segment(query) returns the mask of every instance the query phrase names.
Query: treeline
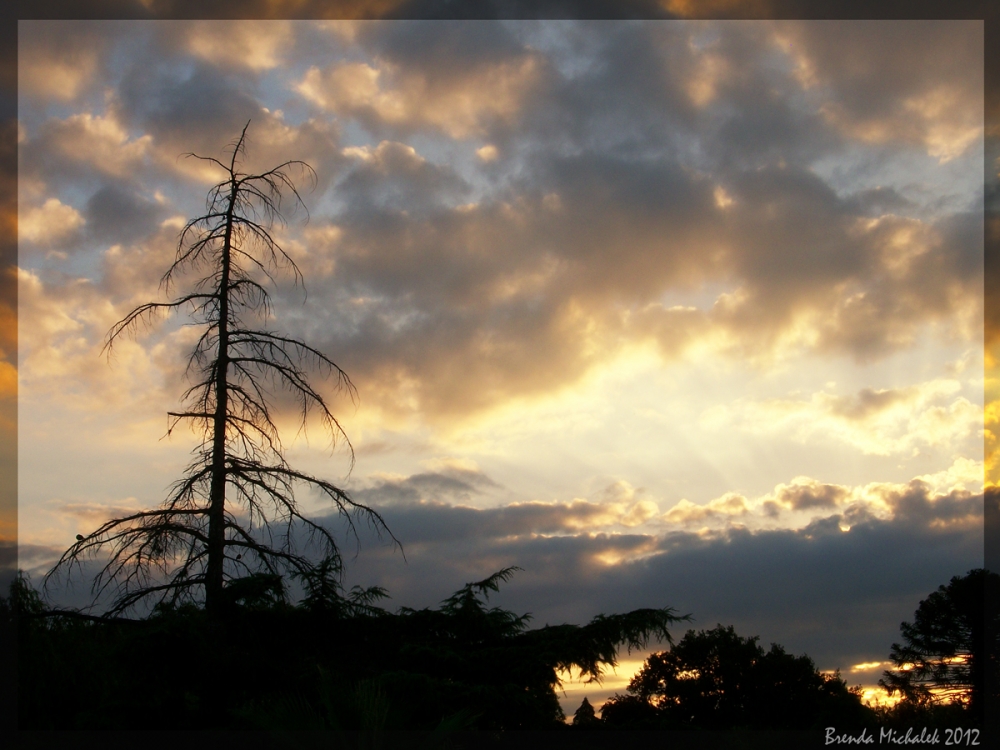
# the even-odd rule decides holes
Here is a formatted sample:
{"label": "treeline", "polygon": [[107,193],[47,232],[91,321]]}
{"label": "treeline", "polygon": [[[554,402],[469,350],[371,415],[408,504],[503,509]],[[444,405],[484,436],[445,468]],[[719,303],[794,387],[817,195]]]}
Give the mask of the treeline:
{"label": "treeline", "polygon": [[487,596],[516,570],[509,568],[459,590],[435,609],[386,611],[377,604],[387,595],[381,588],[340,590],[331,576],[320,573],[306,582],[306,597],[297,605],[288,604],[281,577],[258,574],[229,587],[228,610],[219,618],[196,606],[161,607],[144,620],[104,619],[49,611],[24,576],[17,579],[1,606],[6,627],[18,630],[18,717],[20,729],[105,729],[384,730],[546,729],[566,727],[557,694],[557,670],[571,666],[595,676],[616,661],[620,647],[643,648],[649,641],[669,639],[668,628],[683,619],[669,609],[642,609],[619,615],[599,616],[587,624],[528,628],[529,617],[487,605]]}
{"label": "treeline", "polygon": [[731,626],[689,632],[669,650],[651,655],[623,695],[616,695],[602,707],[600,718],[587,700],[576,712],[573,725],[595,728],[798,730],[822,727],[982,727],[987,716],[1000,716],[1000,575],[976,568],[942,586],[919,603],[912,622],[900,623],[901,643],[892,643],[889,655],[893,668],[885,671],[879,684],[901,700],[891,705],[866,706],[862,701],[860,687],[849,687],[838,674],[821,674],[807,655],[792,656],[775,643],[766,651],[755,637],[740,637]]}
{"label": "treeline", "polygon": [[[281,576],[254,575],[228,586],[227,606],[221,619],[194,605],[158,608],[145,620],[113,619],[49,610],[25,576],[19,575],[0,604],[3,638],[17,634],[18,725],[22,729],[185,729],[366,731],[421,730],[439,734],[467,730],[821,730],[832,725],[841,731],[890,726],[977,726],[982,723],[967,701],[937,702],[913,688],[892,708],[872,708],[837,674],[822,674],[807,655],[794,656],[775,643],[768,648],[726,626],[688,632],[675,643],[668,629],[688,619],[667,608],[596,617],[589,624],[528,628],[530,617],[488,605],[488,596],[513,575],[514,567],[462,588],[434,609],[388,611],[379,605],[387,593],[381,588],[342,590],[335,565],[321,564],[304,581],[305,597],[291,605]],[[558,670],[571,667],[593,677],[616,662],[621,648],[644,648],[652,640],[670,643],[670,649],[651,655],[625,691],[598,708],[585,700],[568,725],[558,702]],[[984,576],[994,585],[994,574],[974,571],[934,594],[967,588]],[[930,596],[928,600],[942,612],[941,596]],[[990,683],[985,693],[994,702],[996,686]],[[976,654],[965,671],[974,678]],[[961,632],[961,622],[954,621],[949,632]],[[893,651],[915,655],[894,643]]]}

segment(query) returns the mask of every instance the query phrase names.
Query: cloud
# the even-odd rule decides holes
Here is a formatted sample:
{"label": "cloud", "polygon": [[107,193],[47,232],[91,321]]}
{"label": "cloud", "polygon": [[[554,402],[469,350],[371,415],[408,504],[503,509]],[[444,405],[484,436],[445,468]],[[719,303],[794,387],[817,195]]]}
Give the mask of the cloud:
{"label": "cloud", "polygon": [[[23,270],[19,271],[19,365],[20,393],[25,411],[46,404],[56,403],[69,412],[79,415],[110,413],[115,408],[127,405],[141,412],[153,408],[159,415],[164,404],[172,403],[183,380],[184,350],[190,344],[191,329],[153,326],[152,335],[147,334],[142,345],[125,337],[116,342],[110,361],[101,356],[104,337],[111,326],[131,308],[130,299],[110,301],[106,291],[86,279]],[[144,297],[142,264],[136,264],[134,277],[124,274],[121,280],[123,290],[131,282],[134,286],[131,297]],[[156,289],[155,276],[150,284]],[[141,260],[141,252],[133,256]]]}
{"label": "cloud", "polygon": [[39,245],[58,247],[71,241],[86,222],[83,216],[73,207],[62,203],[58,198],[48,198],[43,205],[23,209],[18,221],[18,234],[20,239]]}
{"label": "cloud", "polygon": [[[535,622],[583,622],[599,612],[624,611],[645,606],[670,606],[695,615],[696,624],[723,622],[813,656],[823,668],[841,668],[884,655],[898,635],[898,622],[910,616],[918,601],[948,578],[982,563],[982,495],[955,490],[937,494],[924,482],[844,488],[798,477],[765,497],[814,514],[814,520],[797,529],[765,528],[750,530],[738,523],[761,503],[732,495],[722,498],[713,506],[736,523],[709,533],[692,533],[672,527],[638,526],[625,533],[602,531],[590,523],[600,519],[602,505],[578,500],[568,503],[518,503],[479,509],[440,502],[419,501],[385,507],[385,520],[405,546],[407,562],[372,540],[363,540],[360,554],[350,573],[352,582],[388,585],[391,593],[401,592],[394,605],[425,606],[434,604],[467,581],[478,580],[506,565],[525,568],[500,594],[499,605],[535,614]],[[862,513],[858,503],[884,501],[888,514]],[[589,522],[574,529],[570,522]]]}
{"label": "cloud", "polygon": [[348,203],[360,207],[357,211],[399,214],[403,212],[408,216],[438,205],[448,197],[465,195],[469,187],[452,169],[428,162],[413,147],[397,142],[383,141],[374,148],[356,147],[346,150],[346,154],[357,161],[357,166],[348,173],[339,186]]}
{"label": "cloud", "polygon": [[[296,90],[305,98],[325,110],[356,117],[378,132],[385,125],[410,130],[422,127],[439,129],[453,138],[465,138],[486,133],[484,122],[495,120],[510,120],[516,116],[521,101],[531,86],[535,73],[533,61],[529,58],[517,64],[506,64],[467,80],[454,82],[448,87],[427,76],[415,75],[387,65],[377,68],[364,63],[348,63],[323,70],[314,66],[307,71]],[[382,80],[392,80],[384,86]]]}
{"label": "cloud", "polygon": [[494,481],[477,469],[454,467],[447,467],[437,471],[433,471],[412,475],[408,477],[375,477],[369,485],[354,492],[354,496],[373,506],[379,506],[387,503],[391,505],[426,501],[437,502],[449,501],[453,502],[467,502],[485,490],[498,487]]}
{"label": "cloud", "polygon": [[156,201],[147,198],[134,188],[109,182],[90,196],[86,205],[87,224],[90,235],[97,240],[111,244],[120,243],[127,243],[156,231],[159,219],[163,214],[163,206]]}
{"label": "cloud", "polygon": [[312,65],[294,88],[310,103],[339,115],[356,117],[375,133],[396,129],[406,132],[421,128],[436,129],[455,139],[482,135],[493,122],[510,122],[516,117],[539,79],[539,59],[528,51],[517,47],[495,24],[442,22],[430,24],[416,22],[382,26],[370,25],[352,36],[376,51],[374,62],[339,62],[323,67]]}
{"label": "cloud", "polygon": [[834,485],[821,484],[805,477],[794,480],[790,485],[778,485],[775,491],[775,501],[793,510],[831,509],[836,507],[850,494],[846,488]]}
{"label": "cloud", "polygon": [[680,525],[698,525],[710,520],[723,520],[728,522],[735,517],[746,515],[749,511],[746,499],[737,493],[730,492],[703,505],[697,505],[685,499],[681,500],[661,517],[669,523]]}
{"label": "cloud", "polygon": [[246,67],[255,72],[265,71],[281,65],[284,57],[293,40],[292,23],[280,21],[202,21],[191,24],[186,36],[187,49],[195,56],[217,65]]}
{"label": "cloud", "polygon": [[116,22],[44,21],[24,20],[18,24],[18,93],[30,107],[33,100],[54,99],[61,102],[76,102],[97,85],[100,78],[106,71],[107,56],[121,27]]}
{"label": "cloud", "polygon": [[[311,273],[315,322],[302,321],[324,351],[338,351],[388,415],[419,414],[439,424],[568,387],[631,345],[653,340],[666,360],[720,354],[759,366],[815,355],[874,362],[920,341],[932,327],[942,338],[975,340],[982,327],[982,238],[979,212],[929,209],[928,198],[887,170],[855,175],[848,187],[815,165],[865,147],[825,121],[813,91],[862,113],[883,89],[830,55],[838,38],[851,47],[871,38],[870,27],[830,26],[816,54],[800,51],[811,32],[796,25],[565,24],[364,24],[324,28],[300,24],[267,26],[270,61],[285,58],[286,80],[318,108],[311,115],[262,88],[263,61],[216,58],[219,26],[207,22],[153,30],[130,26],[162,64],[125,55],[105,107],[48,119],[22,143],[24,178],[40,180],[66,204],[59,187],[96,172],[104,175],[84,213],[101,241],[122,245],[121,262],[134,262],[131,248],[168,211],[189,211],[192,179],[206,185],[219,176],[203,162],[176,158],[185,150],[215,157],[250,119],[250,170],[288,159],[305,159],[319,174],[312,226],[282,233],[290,250]],[[960,24],[935,33],[921,26],[922,50],[951,49],[965,37]],[[878,144],[878,164],[905,164],[909,141]],[[892,68],[905,99],[926,94],[918,75]],[[122,211],[136,222],[112,227],[103,217]],[[951,82],[966,64],[950,65],[934,79]],[[293,299],[278,294],[278,309],[290,320]],[[351,117],[369,131],[343,139]],[[928,123],[948,116],[927,104]],[[765,65],[777,52],[793,65]],[[166,193],[166,204],[150,203],[157,189]],[[806,66],[818,83],[803,84]],[[253,23],[232,33],[256,33]]]}
{"label": "cloud", "polygon": [[[424,508],[453,509],[461,525],[447,537],[501,538],[529,534],[563,534],[638,527],[659,513],[657,503],[641,497],[642,492],[624,481],[614,482],[598,493],[596,502],[578,498],[568,502],[521,501],[488,508],[482,507],[494,490],[503,488],[479,470],[452,466],[439,470],[402,477],[372,478],[362,487],[352,492],[352,496],[370,506],[391,508],[404,527],[424,517]],[[420,541],[426,539],[427,529],[423,525],[418,533]]]}
{"label": "cloud", "polygon": [[[877,22],[775,23],[776,39],[794,61],[796,76],[803,87],[825,99],[820,109],[824,119],[847,136],[871,143],[908,142],[921,145],[929,155],[944,163],[960,155],[982,139],[983,130],[982,26],[975,22],[910,21],[893,23],[891,28]],[[943,63],[928,67],[924,64],[929,47]]]}
{"label": "cloud", "polygon": [[80,169],[120,178],[128,177],[139,171],[149,154],[154,139],[149,133],[133,138],[112,111],[101,115],[83,111],[61,119],[52,118],[42,126],[37,136],[21,146],[30,175],[36,169],[48,177],[64,180]]}
{"label": "cloud", "polygon": [[763,400],[742,399],[728,405],[722,404],[711,407],[702,414],[702,426],[711,429],[734,427],[752,434],[767,435],[783,434],[801,442],[812,441],[818,438],[835,440],[853,446],[870,455],[904,455],[923,446],[947,446],[980,433],[983,423],[982,409],[956,393],[962,388],[958,380],[938,379],[912,386],[894,389],[863,389],[848,397],[820,391],[807,398],[778,398]]}
{"label": "cloud", "polygon": [[82,528],[95,528],[112,518],[124,517],[145,510],[135,502],[135,498],[127,498],[125,504],[81,503],[66,503],[53,507],[59,513],[74,518],[79,522]]}

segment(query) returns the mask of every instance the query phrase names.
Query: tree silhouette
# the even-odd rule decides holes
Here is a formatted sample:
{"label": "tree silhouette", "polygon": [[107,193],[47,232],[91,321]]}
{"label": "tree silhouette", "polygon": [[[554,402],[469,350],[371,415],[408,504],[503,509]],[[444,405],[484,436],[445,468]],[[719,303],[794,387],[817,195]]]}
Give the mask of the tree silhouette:
{"label": "tree silhouette", "polygon": [[830,676],[819,673],[809,656],[793,656],[774,643],[767,652],[757,643],[758,637],[741,638],[732,627],[719,626],[709,631],[690,631],[668,651],[652,654],[628,686],[627,695],[616,695],[602,707],[602,722],[616,726],[693,727],[711,729],[753,728],[760,729],[806,729],[835,724],[842,726],[862,724],[874,721],[874,716],[865,709],[857,692],[850,690],[838,675]]}
{"label": "tree silhouette", "polygon": [[587,727],[591,727],[599,723],[594,710],[587,697],[584,697],[583,701],[576,711],[572,722],[573,726]]}
{"label": "tree silhouette", "polygon": [[[315,172],[303,161],[288,161],[257,175],[240,171],[246,151],[248,123],[232,146],[228,164],[211,157],[185,154],[221,167],[227,177],[209,191],[204,214],[189,221],[180,233],[175,260],[160,281],[165,292],[186,272],[202,274],[184,293],[168,302],[151,302],[138,306],[110,329],[103,350],[109,355],[119,338],[149,324],[158,313],[187,310],[202,333],[188,359],[187,374],[194,382],[183,395],[184,409],[170,412],[168,434],[183,420],[192,422],[202,437],[190,464],[161,507],[110,520],[72,545],[46,577],[79,564],[83,555],[110,554],[92,583],[95,602],[110,586],[115,598],[107,614],[118,615],[155,596],[160,602],[197,601],[201,590],[206,610],[214,615],[225,609],[230,593],[245,598],[255,585],[264,597],[284,597],[283,573],[309,579],[316,566],[301,547],[318,542],[328,572],[341,570],[341,555],[331,532],[301,514],[294,497],[294,484],[308,484],[330,499],[354,533],[352,513],[364,517],[380,535],[385,532],[399,545],[376,510],[353,501],[344,490],[329,482],[294,469],[285,461],[273,411],[276,391],[288,391],[298,403],[303,427],[310,412],[317,412],[330,434],[331,444],[346,443],[353,463],[353,449],[324,397],[309,381],[309,368],[334,379],[336,388],[356,399],[356,390],[346,373],[325,354],[302,341],[267,329],[272,310],[269,286],[279,271],[290,272],[297,286],[304,281],[298,266],[272,236],[274,222],[284,223],[282,203],[290,198],[292,211],[304,205],[291,174],[296,170],[315,182]],[[294,526],[303,526],[307,545],[295,544]],[[247,586],[231,585],[242,578]]]}
{"label": "tree silhouette", "polygon": [[956,702],[966,705],[974,717],[982,719],[986,702],[996,702],[998,647],[1000,643],[1000,575],[975,568],[962,577],[954,576],[947,586],[943,585],[918,604],[913,623],[904,622],[899,626],[905,644],[892,643],[890,656],[897,669],[886,671],[879,683],[892,694],[900,692],[906,700],[918,704],[935,705]]}
{"label": "tree silhouette", "polygon": [[[26,577],[21,577],[6,600],[0,596],[0,631],[11,632],[18,619],[19,668],[16,672],[18,725],[23,729],[246,730],[272,731],[322,729],[338,732],[369,731],[365,747],[376,746],[381,730],[414,729],[434,732],[428,742],[454,731],[476,729],[495,731],[567,728],[559,700],[563,670],[578,670],[596,679],[615,665],[622,648],[644,648],[650,640],[672,642],[668,628],[685,619],[666,607],[596,617],[584,625],[564,624],[529,630],[530,616],[489,605],[488,597],[517,570],[508,567],[480,581],[467,584],[434,608],[386,610],[378,605],[388,594],[377,587],[347,591],[318,564],[307,597],[292,605],[261,596],[218,627],[206,610],[189,603],[158,607],[147,619],[102,618],[71,611],[48,611]],[[155,653],[181,654],[185,664],[197,664],[200,677],[193,680],[190,668],[163,668],[152,681],[147,670],[135,668]],[[276,658],[258,658],[262,644],[292,644]],[[334,733],[325,744],[361,747]]]}

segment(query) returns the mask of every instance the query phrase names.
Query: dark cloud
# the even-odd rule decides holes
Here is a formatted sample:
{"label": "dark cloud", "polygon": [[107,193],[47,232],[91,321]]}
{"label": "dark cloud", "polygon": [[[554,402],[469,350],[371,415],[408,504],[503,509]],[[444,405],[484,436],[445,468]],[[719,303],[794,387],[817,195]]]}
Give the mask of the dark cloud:
{"label": "dark cloud", "polygon": [[850,214],[858,216],[878,216],[888,213],[907,213],[916,207],[914,202],[901,195],[895,188],[879,187],[862,190],[852,194],[844,199],[844,207]]}
{"label": "dark cloud", "polygon": [[946,93],[969,108],[957,115],[981,120],[983,99],[982,24],[975,21],[910,20],[887,23],[876,21],[828,21],[821,23],[778,22],[777,28],[790,39],[794,53],[802,58],[805,77],[810,83],[827,91],[848,122],[858,125],[887,124],[891,130],[885,137],[894,139],[902,137],[918,140],[926,136],[925,125],[913,111],[914,102],[924,97]]}
{"label": "dark cloud", "polygon": [[[44,545],[20,544],[15,549],[17,567],[26,570],[35,570],[41,565],[49,565],[57,559],[64,550],[56,547]],[[6,567],[6,559],[0,566],[0,568]],[[0,546],[0,550],[9,549],[5,546]]]}
{"label": "dark cloud", "polygon": [[400,143],[384,141],[340,182],[337,189],[348,205],[347,216],[359,216],[361,222],[378,225],[387,220],[386,213],[397,214],[403,212],[416,215],[453,204],[469,191],[470,187],[455,171],[447,167],[433,164],[422,158],[410,147]]}
{"label": "dark cloud", "polygon": [[84,212],[89,235],[96,240],[110,244],[130,242],[155,231],[157,220],[163,217],[163,208],[127,185],[107,184],[89,197]]}
{"label": "dark cloud", "polygon": [[127,70],[117,90],[123,119],[153,135],[158,141],[174,146],[177,153],[192,152],[214,156],[219,150],[219,134],[228,141],[234,139],[245,124],[260,113],[260,106],[255,96],[255,83],[244,76],[228,73],[206,63],[195,61],[184,65],[165,63],[140,64],[136,61]]}
{"label": "dark cloud", "polygon": [[499,64],[518,57],[526,52],[523,45],[502,25],[489,21],[472,22],[452,20],[429,21],[419,20],[403,20],[393,24],[366,24],[361,26],[358,33],[358,41],[373,53],[406,68],[419,69],[436,78],[448,80],[454,77],[468,75],[471,69]]}
{"label": "dark cloud", "polygon": [[978,495],[962,490],[954,490],[944,496],[933,496],[925,482],[915,480],[910,483],[905,491],[890,493],[885,499],[893,511],[894,517],[914,526],[930,526],[936,523],[946,524],[971,519],[973,531],[977,527],[981,531],[982,523],[979,518],[983,510],[983,494]]}
{"label": "dark cloud", "polygon": [[982,564],[981,497],[962,493],[934,497],[917,482],[895,500],[896,519],[881,520],[856,514],[849,532],[841,530],[845,517],[836,514],[816,521],[801,530],[747,531],[736,528],[708,537],[677,531],[658,537],[645,534],[542,534],[546,516],[523,513],[528,505],[479,510],[430,503],[387,509],[385,518],[406,549],[407,561],[374,543],[364,542],[350,573],[352,581],[387,585],[396,605],[431,606],[468,581],[480,579],[508,564],[525,568],[496,598],[501,606],[534,613],[536,623],[583,622],[600,612],[620,612],[640,607],[669,606],[695,615],[695,627],[710,627],[719,621],[814,657],[823,668],[842,667],[887,654],[901,620],[909,618],[920,599],[950,577]]}
{"label": "dark cloud", "polygon": [[835,508],[848,494],[846,488],[833,485],[815,483],[806,485],[800,485],[782,486],[777,495],[777,500],[794,510],[801,510],[813,508]]}
{"label": "dark cloud", "polygon": [[411,505],[420,501],[461,503],[469,501],[486,490],[500,487],[497,483],[478,470],[450,468],[443,471],[422,473],[403,478],[379,479],[352,493],[358,500],[374,507],[380,507],[384,505]]}

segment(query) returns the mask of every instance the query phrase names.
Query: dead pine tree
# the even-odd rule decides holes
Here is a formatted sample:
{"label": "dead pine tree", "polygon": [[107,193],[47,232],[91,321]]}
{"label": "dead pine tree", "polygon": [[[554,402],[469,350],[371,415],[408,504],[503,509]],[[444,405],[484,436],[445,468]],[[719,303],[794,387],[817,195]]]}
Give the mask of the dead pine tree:
{"label": "dead pine tree", "polygon": [[308,543],[318,543],[327,570],[342,571],[340,552],[330,531],[302,515],[292,493],[296,484],[310,485],[331,500],[356,537],[355,518],[360,517],[399,546],[378,511],[352,500],[346,492],[329,482],[293,469],[285,460],[275,420],[274,395],[284,389],[298,401],[303,427],[311,411],[319,414],[335,445],[342,440],[354,460],[351,444],[322,394],[309,382],[309,369],[333,378],[338,388],[356,399],[356,390],[346,373],[325,354],[302,341],[267,329],[271,313],[270,286],[279,270],[292,274],[297,285],[304,281],[297,265],[271,234],[275,222],[283,223],[282,200],[306,208],[291,175],[296,170],[315,182],[315,171],[302,161],[289,161],[259,175],[241,172],[249,122],[233,145],[228,163],[195,154],[184,155],[216,164],[227,176],[209,191],[204,214],[188,222],[181,232],[175,260],[160,281],[167,294],[184,272],[203,274],[185,293],[167,302],[151,302],[138,306],[110,329],[103,349],[108,355],[119,338],[151,323],[158,314],[189,310],[193,323],[204,330],[189,356],[187,374],[194,382],[183,395],[184,410],[169,413],[168,435],[182,420],[191,422],[202,438],[183,477],[175,483],[162,507],[110,520],[69,548],[45,579],[78,565],[85,556],[103,554],[108,558],[92,582],[95,601],[108,591],[115,595],[108,616],[118,616],[144,601],[171,603],[202,600],[210,616],[222,612],[240,580],[269,580],[281,590],[284,575],[303,577],[316,570],[316,564],[295,541],[297,525]]}

